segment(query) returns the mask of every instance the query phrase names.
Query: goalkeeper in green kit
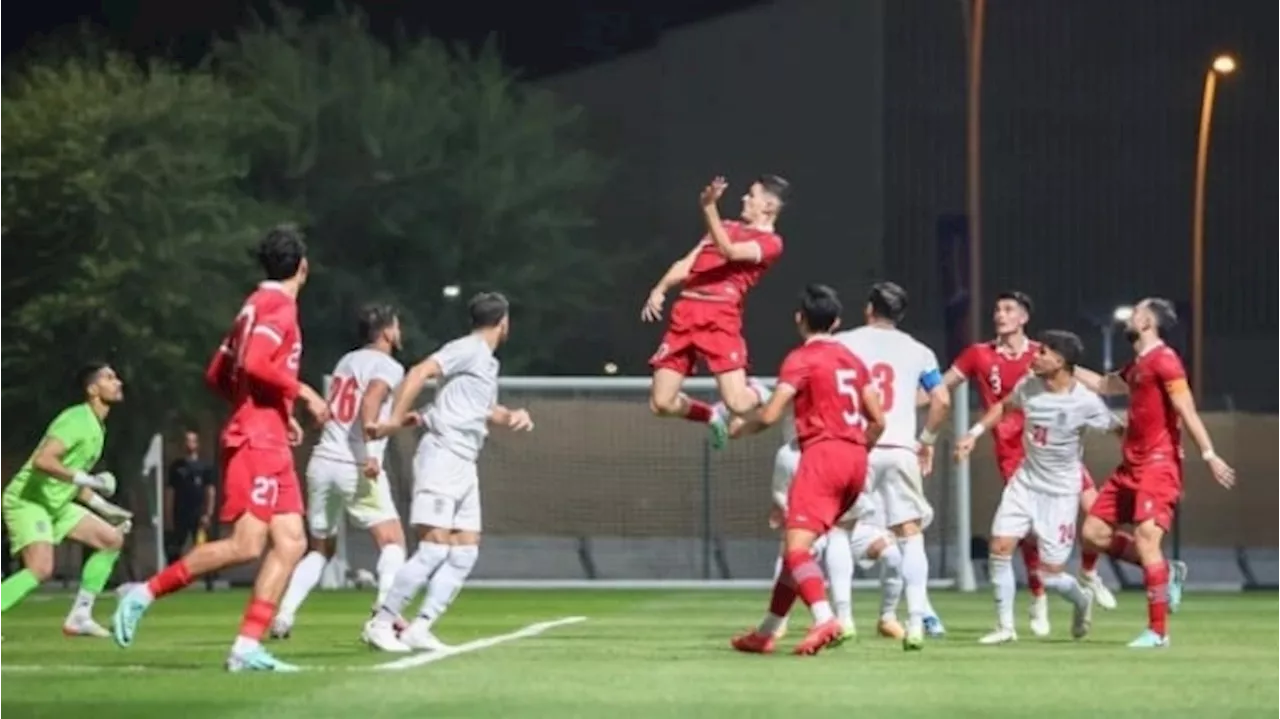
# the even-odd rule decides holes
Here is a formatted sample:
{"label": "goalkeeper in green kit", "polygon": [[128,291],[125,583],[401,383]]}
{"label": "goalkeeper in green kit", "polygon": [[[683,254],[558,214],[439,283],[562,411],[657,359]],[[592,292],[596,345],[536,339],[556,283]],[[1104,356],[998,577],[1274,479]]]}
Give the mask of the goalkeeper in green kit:
{"label": "goalkeeper in green kit", "polygon": [[106,362],[95,362],[84,367],[76,376],[86,401],[63,410],[49,425],[39,446],[5,489],[2,502],[3,516],[13,553],[21,557],[24,569],[6,578],[0,586],[0,611],[6,613],[54,573],[54,546],[69,538],[97,551],[84,563],[80,590],[62,629],[66,635],[106,637],[110,634],[91,617],[95,598],[104,589],[119,555],[125,534],[130,527],[131,513],[105,499],[116,491],[116,479],[108,472],[90,473],[102,454],[105,436],[104,423],[111,406],[123,399],[123,382]]}

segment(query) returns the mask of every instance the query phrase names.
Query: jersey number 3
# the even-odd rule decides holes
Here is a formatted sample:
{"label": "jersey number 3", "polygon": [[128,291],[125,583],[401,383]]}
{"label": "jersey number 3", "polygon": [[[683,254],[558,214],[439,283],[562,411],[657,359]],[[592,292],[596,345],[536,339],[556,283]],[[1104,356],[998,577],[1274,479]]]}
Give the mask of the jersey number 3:
{"label": "jersey number 3", "polygon": [[859,390],[857,386],[857,371],[850,369],[839,369],[834,372],[838,393],[848,397],[852,408],[852,412],[846,411],[841,414],[847,424],[853,426],[860,426],[864,423],[861,411],[861,400]]}
{"label": "jersey number 3", "polygon": [[894,391],[895,373],[893,367],[885,363],[877,363],[870,366],[869,371],[869,379],[879,395],[882,410],[888,412],[893,409],[895,397]]}
{"label": "jersey number 3", "polygon": [[350,424],[354,418],[357,410],[358,390],[358,383],[354,377],[333,376],[331,384],[328,403],[334,418],[341,424]]}

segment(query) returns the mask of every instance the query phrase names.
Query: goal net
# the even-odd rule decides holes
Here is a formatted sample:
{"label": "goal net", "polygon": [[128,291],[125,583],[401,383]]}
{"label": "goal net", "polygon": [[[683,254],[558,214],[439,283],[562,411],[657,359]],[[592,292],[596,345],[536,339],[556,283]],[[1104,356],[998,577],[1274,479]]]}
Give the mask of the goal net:
{"label": "goal net", "polygon": [[[647,407],[649,378],[524,378],[503,378],[500,399],[507,406],[529,408],[537,425],[534,433],[491,432],[479,465],[484,531],[482,558],[473,576],[492,584],[562,586],[642,586],[648,584],[720,586],[726,583],[761,583],[770,581],[780,538],[767,524],[774,456],[781,443],[779,430],[732,442],[724,450],[712,451],[705,426],[653,417]],[[969,552],[956,544],[956,507],[948,447],[938,447],[938,471],[926,484],[937,515],[926,536],[934,579],[950,584]],[[396,502],[406,518],[412,483],[411,464],[416,438],[405,434],[394,441],[386,460]],[[376,553],[368,534],[347,528],[333,572],[337,576],[375,567]],[[707,400],[714,399],[714,385],[708,378],[687,381],[686,390]]]}

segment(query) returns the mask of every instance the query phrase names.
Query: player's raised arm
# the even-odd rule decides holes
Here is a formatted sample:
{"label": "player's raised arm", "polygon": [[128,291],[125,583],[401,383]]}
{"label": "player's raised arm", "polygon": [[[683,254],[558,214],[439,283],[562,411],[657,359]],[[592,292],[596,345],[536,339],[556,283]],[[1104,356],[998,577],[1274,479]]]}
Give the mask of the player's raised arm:
{"label": "player's raised arm", "polygon": [[642,310],[641,315],[642,320],[648,322],[654,322],[662,319],[662,312],[667,292],[672,288],[684,282],[687,278],[697,255],[704,245],[701,241],[683,257],[672,264],[651,291]]}
{"label": "player's raised arm", "polygon": [[366,426],[366,438],[377,439],[387,436],[397,428],[405,424],[411,406],[428,381],[440,376],[445,372],[437,353],[414,365],[407,373],[394,394],[391,412],[385,425],[376,425],[371,429]]}
{"label": "player's raised arm", "polygon": [[1128,386],[1119,373],[1113,372],[1104,375],[1077,365],[1074,370],[1074,378],[1091,391],[1102,396],[1114,396],[1128,394]]}
{"label": "player's raised arm", "polygon": [[955,454],[957,460],[963,460],[969,456],[978,438],[998,424],[1004,416],[1006,409],[1015,409],[1021,407],[1023,390],[1026,384],[1025,378],[1012,392],[1001,401],[990,406],[979,421],[973,425],[965,435],[957,440]]}
{"label": "player's raised arm", "polygon": [[1123,434],[1125,427],[1125,422],[1110,410],[1096,393],[1090,393],[1086,406],[1085,429],[1108,434]]}
{"label": "player's raised arm", "polygon": [[514,431],[532,431],[534,425],[529,412],[525,409],[511,409],[499,404],[494,406],[488,418],[490,423],[508,428]]}
{"label": "player's raised arm", "polygon": [[1174,409],[1201,452],[1204,460],[1209,466],[1215,481],[1225,488],[1231,488],[1235,483],[1235,471],[1223,460],[1217,456],[1211,439],[1196,408],[1195,401],[1182,370],[1180,362],[1173,358],[1157,363],[1156,368],[1157,375],[1164,385]]}
{"label": "player's raised arm", "polygon": [[717,177],[701,192],[700,199],[708,233],[721,255],[728,261],[743,262],[761,262],[763,258],[763,249],[757,242],[747,242],[733,243],[724,227],[722,219],[719,213],[717,203],[727,187],[727,181],[722,177]]}

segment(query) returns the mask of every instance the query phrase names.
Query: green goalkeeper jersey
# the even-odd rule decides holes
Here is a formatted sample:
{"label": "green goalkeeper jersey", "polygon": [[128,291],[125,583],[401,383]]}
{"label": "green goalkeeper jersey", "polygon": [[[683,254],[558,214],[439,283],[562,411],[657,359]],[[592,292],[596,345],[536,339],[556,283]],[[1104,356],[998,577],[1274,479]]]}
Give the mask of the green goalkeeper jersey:
{"label": "green goalkeeper jersey", "polygon": [[[74,471],[90,471],[99,460],[105,442],[105,429],[102,422],[86,402],[65,409],[54,419],[45,432],[45,442],[50,438],[58,439],[66,450],[60,462],[66,467]],[[60,508],[72,502],[80,491],[79,487],[51,476],[34,468],[32,464],[34,452],[19,471],[5,490],[6,499],[18,499],[39,504],[50,509]]]}

